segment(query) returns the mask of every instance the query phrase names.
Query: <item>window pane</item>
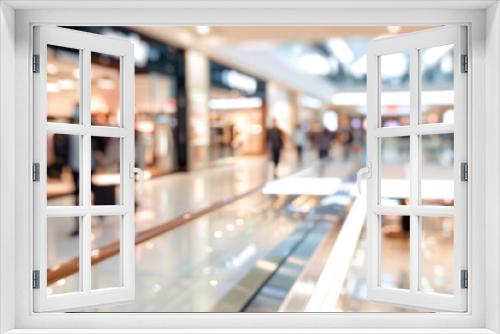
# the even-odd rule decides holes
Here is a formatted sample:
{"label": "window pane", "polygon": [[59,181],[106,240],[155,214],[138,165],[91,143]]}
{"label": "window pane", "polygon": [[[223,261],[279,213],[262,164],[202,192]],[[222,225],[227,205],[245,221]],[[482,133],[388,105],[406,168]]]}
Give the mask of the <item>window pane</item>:
{"label": "window pane", "polygon": [[120,126],[121,93],[120,92],[120,57],[92,52],[91,57],[91,117],[91,124],[105,126]]}
{"label": "window pane", "polygon": [[48,45],[47,50],[47,84],[46,88],[47,94],[47,122],[72,123],[80,123],[80,114],[79,110],[80,106],[80,51],[76,49],[65,48],[63,47]]}
{"label": "window pane", "polygon": [[380,56],[380,126],[384,127],[391,126],[408,125],[410,112],[410,90],[409,67],[409,55],[406,51],[405,53],[399,53]]}
{"label": "window pane", "polygon": [[76,274],[66,277],[58,277],[54,271],[69,261],[74,261],[74,266],[79,267],[80,231],[80,217],[65,217],[55,218],[49,217],[47,221],[47,294],[58,294],[78,291],[79,287],[79,281],[78,268]]}
{"label": "window pane", "polygon": [[379,169],[380,177],[380,204],[385,205],[408,205],[410,202],[410,181],[409,177],[410,173],[409,163],[410,145],[410,140],[408,136],[405,137],[380,138],[380,165]]}
{"label": "window pane", "polygon": [[103,251],[111,249],[116,250],[115,254],[107,259],[92,266],[92,272],[91,283],[92,289],[100,289],[104,288],[117,287],[121,286],[121,256],[120,252],[121,216],[96,216],[92,218],[91,239],[92,237],[92,262],[100,259],[103,255]]}
{"label": "window pane", "polygon": [[421,217],[421,254],[422,258],[421,263],[422,272],[421,283],[421,290],[425,292],[432,292],[449,294],[453,294],[454,278],[453,280],[454,270],[454,251],[453,253],[454,239],[453,237],[454,229],[453,217]]}
{"label": "window pane", "polygon": [[410,246],[410,216],[380,216],[381,238],[380,286],[386,288],[392,288],[409,289],[409,282],[410,260],[409,250]]}
{"label": "window pane", "polygon": [[453,176],[454,160],[454,138],[453,134],[437,134],[435,135],[425,135],[421,136],[422,164],[421,173],[422,177],[421,184],[421,204],[426,205],[441,205],[452,206],[454,203],[454,180]]}
{"label": "window pane", "polygon": [[92,152],[92,175],[91,179],[92,185],[92,205],[116,205],[121,203],[120,192],[121,174],[120,176],[121,138],[101,137],[94,136],[91,140]]}
{"label": "window pane", "polygon": [[49,133],[48,132],[47,137],[47,203],[49,206],[56,205],[81,205],[80,190],[80,154],[81,136]]}
{"label": "window pane", "polygon": [[420,50],[421,91],[420,105],[421,117],[421,123],[453,123],[454,119],[454,93],[453,70],[454,66],[453,61],[453,45],[446,45]]}

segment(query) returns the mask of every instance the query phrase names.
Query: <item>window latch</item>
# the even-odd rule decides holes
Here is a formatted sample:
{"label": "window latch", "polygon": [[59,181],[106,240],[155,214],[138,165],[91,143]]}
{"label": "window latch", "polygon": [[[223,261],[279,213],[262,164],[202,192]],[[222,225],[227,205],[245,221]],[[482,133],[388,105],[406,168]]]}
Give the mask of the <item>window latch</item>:
{"label": "window latch", "polygon": [[32,288],[35,289],[40,289],[40,271],[38,270],[33,270],[32,275]]}
{"label": "window latch", "polygon": [[33,163],[32,172],[32,180],[35,182],[39,182],[40,180],[40,164],[38,163]]}
{"label": "window latch", "polygon": [[362,184],[361,186],[362,180],[372,177],[371,176],[371,162],[367,162],[367,166],[362,168],[357,172],[356,179],[356,184],[359,195],[360,194],[362,193]]}
{"label": "window latch", "polygon": [[33,55],[32,65],[32,69],[33,73],[39,73],[40,71],[40,55],[34,54],[36,55]]}
{"label": "window latch", "polygon": [[468,270],[461,270],[461,288],[463,289],[467,289],[468,287]]}
{"label": "window latch", "polygon": [[466,162],[462,162],[461,165],[461,181],[464,182],[468,181],[468,173],[469,175],[468,168],[468,163]]}
{"label": "window latch", "polygon": [[464,54],[462,55],[461,56],[461,73],[468,73],[468,55]]}
{"label": "window latch", "polygon": [[140,188],[140,193],[142,194],[144,191],[144,183],[145,179],[144,172],[142,169],[134,167],[135,165],[133,161],[132,160],[129,164],[129,172],[130,178],[131,178],[135,179],[135,175],[137,175],[139,176]]}

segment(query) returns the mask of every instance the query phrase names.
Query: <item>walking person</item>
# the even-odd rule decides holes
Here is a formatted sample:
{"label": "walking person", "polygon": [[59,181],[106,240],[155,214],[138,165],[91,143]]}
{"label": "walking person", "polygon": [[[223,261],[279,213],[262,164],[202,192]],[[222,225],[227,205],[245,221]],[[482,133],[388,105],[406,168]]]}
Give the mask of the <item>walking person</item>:
{"label": "walking person", "polygon": [[298,164],[301,165],[303,161],[303,153],[305,148],[307,144],[307,135],[303,128],[299,125],[297,125],[294,133],[293,140],[296,148],[298,160]]}
{"label": "walking person", "polygon": [[[66,152],[67,158],[67,163],[71,169],[73,185],[73,191],[74,205],[77,206],[81,205],[80,200],[80,137],[71,135],[73,136],[67,136],[67,146],[64,148],[68,151]],[[74,227],[70,234],[71,237],[75,237],[79,235],[80,222],[80,218],[78,216],[75,220]],[[74,104],[73,113],[73,122],[78,124],[79,120],[79,112],[80,106],[78,102]],[[58,156],[57,152],[55,156]]]}
{"label": "walking person", "polygon": [[273,164],[273,177],[277,179],[277,171],[280,160],[281,153],[284,143],[282,130],[278,127],[276,119],[273,119],[273,126],[267,130],[267,139],[272,158]]}
{"label": "walking person", "polygon": [[317,134],[316,140],[317,148],[318,146],[319,158],[320,160],[324,160],[328,158],[331,146],[331,142],[332,138],[331,134],[329,130],[323,127],[322,131]]}

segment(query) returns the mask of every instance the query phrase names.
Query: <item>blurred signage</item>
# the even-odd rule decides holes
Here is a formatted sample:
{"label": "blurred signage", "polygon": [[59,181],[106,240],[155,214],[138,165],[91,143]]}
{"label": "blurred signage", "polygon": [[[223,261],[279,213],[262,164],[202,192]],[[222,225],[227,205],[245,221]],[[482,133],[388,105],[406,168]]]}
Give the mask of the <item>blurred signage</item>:
{"label": "blurred signage", "polygon": [[236,89],[244,92],[248,94],[255,94],[257,90],[257,80],[254,78],[234,70],[223,70],[221,78],[223,83],[230,88]]}

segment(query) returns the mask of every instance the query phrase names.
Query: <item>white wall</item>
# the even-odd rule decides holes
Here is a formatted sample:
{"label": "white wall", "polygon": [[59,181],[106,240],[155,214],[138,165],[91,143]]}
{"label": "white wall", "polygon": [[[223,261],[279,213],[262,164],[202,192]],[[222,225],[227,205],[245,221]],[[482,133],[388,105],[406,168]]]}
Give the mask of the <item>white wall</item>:
{"label": "white wall", "polygon": [[500,59],[500,7],[497,3],[488,8],[486,24],[486,56],[485,63],[486,81],[485,90],[487,103],[486,108],[486,142],[485,153],[487,158],[485,175],[488,175],[485,189],[486,193],[486,203],[485,221],[489,226],[490,232],[486,234],[486,271],[485,276],[487,285],[496,286],[496,291],[489,291],[485,292],[486,300],[486,326],[496,332],[500,332],[500,291],[498,285],[500,274],[500,263],[495,263],[488,258],[488,254],[500,254],[500,246],[498,242],[500,235],[500,179],[499,175],[500,169],[500,161],[499,157],[500,149],[500,69],[499,65]]}
{"label": "white wall", "polygon": [[14,11],[10,7],[0,2],[0,67],[2,70],[0,77],[0,191],[0,272],[3,278],[7,278],[1,280],[0,293],[2,297],[0,300],[0,332],[2,333],[7,330],[14,328],[14,315],[13,311],[14,291],[14,274],[13,267],[14,253],[13,244],[6,242],[6,238],[11,238],[7,232],[6,234],[7,225],[12,223],[14,220],[13,210],[9,209],[14,207],[14,197],[12,194],[14,187],[15,176],[14,171],[14,144],[13,146],[15,116],[13,103],[14,89],[11,79],[14,75],[14,53],[12,52],[14,43]]}

